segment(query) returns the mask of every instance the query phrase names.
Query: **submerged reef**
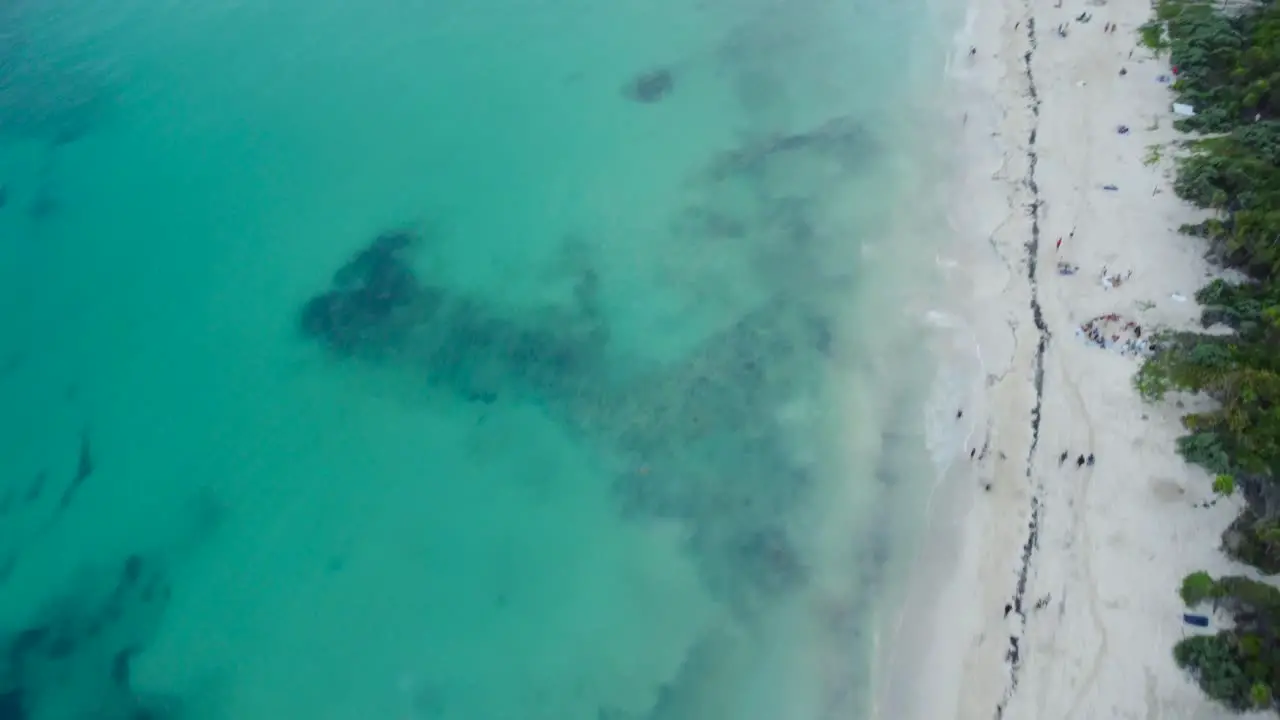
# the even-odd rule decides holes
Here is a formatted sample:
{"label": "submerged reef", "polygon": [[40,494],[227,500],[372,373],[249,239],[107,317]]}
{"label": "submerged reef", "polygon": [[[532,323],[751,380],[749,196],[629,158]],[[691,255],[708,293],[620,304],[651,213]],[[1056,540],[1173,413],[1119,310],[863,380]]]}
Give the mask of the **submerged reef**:
{"label": "submerged reef", "polygon": [[[611,340],[619,331],[602,310],[601,296],[610,290],[582,251],[570,253],[576,289],[560,307],[514,308],[461,289],[414,266],[415,253],[433,239],[399,231],[377,235],[345,262],[320,292],[304,301],[297,322],[302,334],[335,357],[393,365],[411,378],[468,402],[531,404],[599,458],[620,514],[631,518],[672,520],[686,528],[686,547],[708,592],[745,622],[808,587],[814,573],[794,517],[825,469],[815,439],[823,425],[824,375],[840,351],[834,316],[846,299],[857,251],[845,225],[849,186],[840,184],[863,170],[875,147],[867,128],[849,118],[836,118],[806,131],[767,134],[711,158],[690,180],[689,204],[673,209],[668,236],[652,240],[692,299],[716,303],[718,312],[699,344],[672,360],[627,356]],[[696,717],[703,664],[718,661],[710,657],[693,660],[638,720]],[[627,89],[637,101],[656,101],[670,90],[671,77],[640,76]],[[728,254],[750,290],[736,295],[716,281]],[[832,612],[832,632],[851,639],[859,632],[851,614]],[[875,548],[868,577],[878,574],[884,552]],[[601,707],[600,718],[633,717],[616,708]]]}
{"label": "submerged reef", "polygon": [[[579,246],[571,255],[576,290],[564,308],[516,310],[459,290],[414,268],[413,256],[430,239],[402,229],[376,235],[333,274],[327,288],[304,302],[298,320],[300,332],[336,356],[394,363],[418,379],[472,403],[523,402],[534,404],[617,468],[612,482],[620,513],[686,522],[691,531],[689,546],[711,591],[745,614],[805,585],[810,574],[786,524],[786,515],[813,485],[814,460],[797,450],[797,438],[812,434],[813,427],[783,427],[787,408],[820,405],[822,369],[835,349],[827,296],[839,297],[848,279],[841,269],[849,240],[824,212],[845,202],[838,180],[860,170],[874,150],[867,128],[849,118],[835,118],[806,131],[768,134],[712,158],[693,180],[701,184],[700,203],[676,210],[672,226],[672,251],[689,252],[704,243],[714,256],[728,240],[763,293],[690,352],[670,363],[620,357],[610,345],[611,329],[600,307],[601,281]],[[650,73],[636,79],[633,90],[659,94],[669,89],[670,75]],[[817,421],[802,413],[800,424]]]}
{"label": "submerged reef", "polygon": [[299,326],[304,335],[318,341],[337,355],[402,360],[428,383],[445,387],[470,400],[492,402],[501,393],[518,393],[522,396],[557,397],[569,392],[579,379],[596,371],[606,337],[595,317],[589,275],[579,284],[578,307],[562,316],[520,320],[505,317],[487,302],[422,281],[409,262],[408,251],[418,243],[412,233],[397,231],[379,235],[334,274],[330,289],[308,300],[300,313]]}
{"label": "submerged reef", "polygon": [[759,178],[766,172],[785,168],[778,160],[793,160],[800,153],[811,155],[808,159],[814,165],[805,174],[809,179],[820,180],[824,177],[820,170],[823,164],[833,163],[848,171],[856,171],[865,166],[875,151],[871,133],[863,123],[848,117],[836,117],[805,131],[771,133],[735,149],[718,154],[706,168],[709,178],[719,181],[746,174]]}
{"label": "submerged reef", "polygon": [[47,717],[91,717],[97,720],[159,720],[176,717],[177,702],[171,698],[140,697],[131,686],[130,667],[134,658],[146,648],[158,626],[170,596],[169,580],[162,566],[154,560],[135,554],[127,556],[113,574],[92,573],[92,582],[71,588],[51,599],[26,627],[0,636],[0,720],[22,720]]}
{"label": "submerged reef", "polygon": [[0,720],[87,718],[95,720],[170,720],[183,716],[178,698],[137,692],[131,670],[135,660],[152,646],[167,613],[172,589],[171,566],[187,550],[205,541],[221,523],[226,509],[207,490],[194,495],[189,522],[178,537],[114,559],[69,566],[44,592],[32,593],[33,584],[47,582],[58,568],[42,567],[48,560],[39,547],[60,533],[74,534],[75,542],[88,542],[67,512],[84,504],[81,493],[102,482],[92,427],[86,422],[70,447],[70,475],[61,481],[45,469],[0,493],[0,584],[0,593],[34,596],[34,606],[21,616],[9,617],[0,628]]}
{"label": "submerged reef", "polygon": [[403,260],[403,254],[413,241],[412,235],[401,230],[379,235],[334,274],[330,290],[311,299],[302,310],[299,324],[305,334],[322,340],[334,351],[342,354],[375,353],[388,348],[414,323],[428,320],[435,308],[430,291],[420,287],[412,270]]}
{"label": "submerged reef", "polygon": [[674,88],[675,75],[667,68],[658,68],[636,75],[624,88],[624,95],[633,101],[646,104],[652,104],[662,101]]}
{"label": "submerged reef", "polygon": [[503,399],[534,402],[576,436],[632,468],[651,467],[653,472],[622,471],[613,482],[622,513],[683,520],[692,525],[691,549],[702,559],[709,587],[744,612],[803,585],[808,576],[802,558],[777,516],[799,498],[809,482],[809,467],[794,459],[776,425],[779,408],[806,390],[805,381],[830,344],[828,324],[786,297],[778,297],[707,339],[701,347],[678,362],[657,365],[618,381],[606,360],[610,335],[595,305],[596,275],[583,270],[571,308],[514,317],[484,301],[419,277],[409,255],[418,239],[397,232],[378,235],[335,272],[329,288],[304,303],[298,320],[301,332],[341,358],[359,357],[396,362],[424,381],[468,401],[490,403]]}

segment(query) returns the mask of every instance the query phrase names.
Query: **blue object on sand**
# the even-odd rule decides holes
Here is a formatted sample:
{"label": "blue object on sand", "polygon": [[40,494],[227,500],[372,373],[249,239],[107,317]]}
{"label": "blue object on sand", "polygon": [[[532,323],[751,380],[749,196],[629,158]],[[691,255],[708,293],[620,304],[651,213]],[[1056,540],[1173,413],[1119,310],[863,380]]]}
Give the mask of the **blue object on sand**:
{"label": "blue object on sand", "polygon": [[1209,623],[1209,619],[1207,616],[1191,614],[1184,614],[1183,616],[1184,622],[1190,625],[1198,627],[1207,627]]}
{"label": "blue object on sand", "polygon": [[1111,184],[1103,185],[1102,189],[1110,191],[1118,191],[1118,186]]}

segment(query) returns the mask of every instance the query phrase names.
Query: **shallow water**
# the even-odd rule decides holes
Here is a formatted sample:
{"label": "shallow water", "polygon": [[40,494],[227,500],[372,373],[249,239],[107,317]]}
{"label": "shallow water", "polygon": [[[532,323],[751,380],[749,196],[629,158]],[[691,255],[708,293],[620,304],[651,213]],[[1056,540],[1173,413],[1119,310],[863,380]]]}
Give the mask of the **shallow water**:
{"label": "shallow water", "polygon": [[[126,718],[142,707],[163,718],[407,718],[643,720],[852,717],[866,706],[876,608],[892,585],[894,550],[909,539],[930,475],[922,410],[934,364],[912,334],[924,317],[916,265],[939,238],[923,236],[921,114],[933,98],[924,65],[938,36],[914,2],[717,0],[702,2],[417,3],[114,4],[108,11],[59,2],[6,3],[0,64],[0,282],[7,311],[1,318],[0,630],[10,637],[0,682],[0,711],[22,703],[29,718]],[[383,233],[400,228],[412,241],[382,258],[410,279],[393,311],[367,266],[337,272]],[[332,290],[347,304],[305,326],[306,303]]]}

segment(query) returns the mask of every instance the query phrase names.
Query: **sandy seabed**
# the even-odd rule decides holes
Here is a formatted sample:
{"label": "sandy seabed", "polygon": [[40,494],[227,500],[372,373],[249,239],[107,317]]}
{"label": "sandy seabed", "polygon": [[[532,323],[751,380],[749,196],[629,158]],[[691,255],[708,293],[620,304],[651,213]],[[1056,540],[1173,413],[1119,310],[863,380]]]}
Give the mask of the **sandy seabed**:
{"label": "sandy seabed", "polygon": [[[1217,574],[1233,571],[1219,549],[1219,536],[1240,508],[1226,499],[1215,504],[1206,471],[1186,464],[1174,450],[1184,406],[1143,403],[1130,383],[1141,357],[1125,347],[1138,329],[1190,328],[1199,318],[1193,295],[1211,273],[1200,242],[1176,231],[1198,214],[1172,193],[1174,142],[1168,62],[1138,45],[1137,28],[1151,17],[1149,3],[1125,0],[972,0],[945,70],[954,100],[950,119],[959,137],[950,222],[954,240],[939,261],[949,274],[986,375],[962,422],[974,429],[932,495],[930,535],[915,568],[907,600],[880,642],[884,668],[877,718],[1225,718],[1229,711],[1209,701],[1172,659],[1172,645],[1194,629],[1184,625],[1177,589],[1185,574],[1202,569]],[[1095,321],[1108,347],[1092,342],[1079,328]]]}

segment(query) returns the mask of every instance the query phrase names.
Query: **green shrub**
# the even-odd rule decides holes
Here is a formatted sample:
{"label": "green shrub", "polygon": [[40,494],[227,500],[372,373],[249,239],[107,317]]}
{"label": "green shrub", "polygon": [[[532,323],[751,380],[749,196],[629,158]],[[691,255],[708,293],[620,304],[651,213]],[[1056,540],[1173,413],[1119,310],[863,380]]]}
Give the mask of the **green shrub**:
{"label": "green shrub", "polygon": [[1225,535],[1227,539],[1224,545],[1227,555],[1236,560],[1255,567],[1268,574],[1280,574],[1280,524],[1277,520],[1260,517],[1252,508],[1246,508],[1242,513],[1231,525]]}
{"label": "green shrub", "polygon": [[[1167,53],[1178,73],[1170,88],[1177,101],[1193,106],[1196,114],[1176,120],[1176,129],[1214,134],[1190,140],[1176,161],[1174,190],[1181,198],[1212,213],[1204,220],[1183,226],[1180,231],[1204,240],[1207,257],[1248,275],[1246,283],[1215,280],[1196,292],[1203,327],[1220,326],[1226,333],[1163,332],[1152,337],[1154,351],[1134,377],[1134,385],[1144,398],[1155,400],[1174,390],[1204,394],[1216,402],[1211,409],[1187,414],[1181,419],[1188,433],[1176,442],[1182,457],[1216,474],[1212,490],[1224,497],[1241,490],[1247,506],[1223,536],[1226,553],[1267,573],[1280,573],[1280,381],[1280,3],[1273,0],[1234,5],[1230,14],[1222,11],[1226,4],[1201,0],[1156,0],[1155,18],[1138,30],[1143,45]],[[1190,671],[1206,694],[1237,710],[1275,707],[1280,681],[1280,589],[1240,575],[1217,579],[1199,571],[1184,578],[1179,595],[1191,607],[1210,599],[1234,618],[1233,630],[1183,639],[1174,648],[1176,663]]]}
{"label": "green shrub", "polygon": [[1163,23],[1154,20],[1143,24],[1138,29],[1139,37],[1141,44],[1150,49],[1157,51],[1167,50],[1168,43],[1165,37],[1165,31]]}
{"label": "green shrub", "polygon": [[1205,600],[1213,597],[1216,590],[1216,582],[1207,572],[1199,571],[1185,577],[1179,594],[1187,606],[1193,607]]}
{"label": "green shrub", "polygon": [[1245,710],[1253,707],[1252,689],[1255,682],[1250,680],[1243,667],[1244,660],[1239,654],[1229,634],[1224,632],[1217,635],[1188,637],[1179,642],[1174,649],[1175,660],[1179,666],[1189,671],[1206,695],[1236,710]]}
{"label": "green shrub", "polygon": [[1271,688],[1262,683],[1255,683],[1250,690],[1250,694],[1254,707],[1261,709],[1272,706],[1273,698]]}

